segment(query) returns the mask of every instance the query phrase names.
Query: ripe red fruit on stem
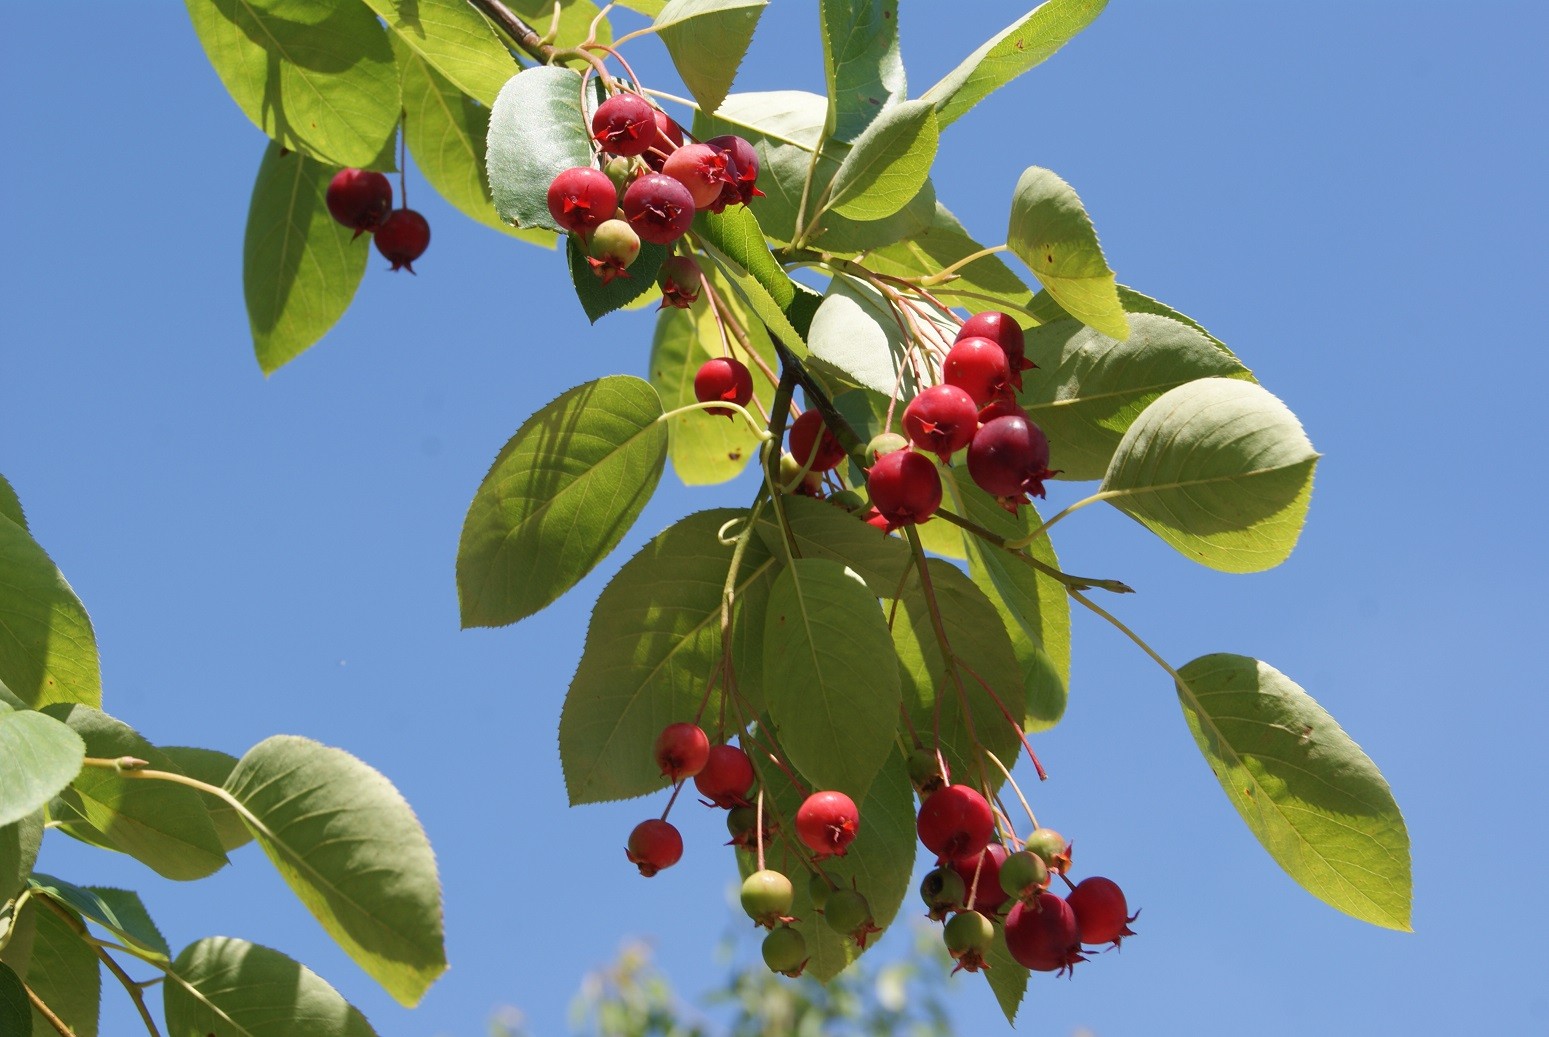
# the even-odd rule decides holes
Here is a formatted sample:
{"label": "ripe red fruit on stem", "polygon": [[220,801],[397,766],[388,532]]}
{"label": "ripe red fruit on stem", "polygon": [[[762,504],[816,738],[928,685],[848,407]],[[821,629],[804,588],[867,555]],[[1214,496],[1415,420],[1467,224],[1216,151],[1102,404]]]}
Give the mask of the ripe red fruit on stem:
{"label": "ripe red fruit on stem", "polygon": [[976,336],[986,337],[1000,345],[1008,360],[1012,387],[1018,390],[1022,389],[1022,372],[1037,366],[1025,359],[1025,336],[1019,324],[1008,314],[998,311],[986,311],[970,316],[956,335],[958,340]]}
{"label": "ripe red fruit on stem", "polygon": [[983,407],[991,402],[1011,395],[1010,367],[1005,352],[999,344],[985,337],[973,336],[959,339],[948,352],[942,363],[943,383],[960,387],[971,396],[978,407]]}
{"label": "ripe red fruit on stem", "polygon": [[753,198],[765,194],[755,186],[759,171],[759,159],[756,151],[748,141],[736,135],[724,135],[705,141],[708,145],[725,153],[727,157],[728,168],[733,182],[726,184],[718,197],[709,207],[711,211],[719,213],[730,204],[746,204]]}
{"label": "ripe red fruit on stem", "polygon": [[1120,887],[1110,879],[1094,876],[1083,880],[1068,894],[1067,901],[1075,915],[1082,943],[1091,944],[1111,943],[1118,947],[1124,937],[1136,935],[1128,926],[1139,914],[1129,915],[1125,896]]}
{"label": "ripe red fruit on stem", "polygon": [[1043,480],[1054,474],[1048,469],[1049,455],[1048,440],[1039,426],[1024,416],[1014,414],[994,418],[983,425],[974,435],[968,451],[968,469],[973,481],[988,493],[999,498],[1025,499],[1024,493],[1044,497]]}
{"label": "ripe red fruit on stem", "polygon": [[603,151],[619,156],[634,156],[644,154],[655,142],[657,127],[654,107],[638,94],[620,92],[602,102],[597,108],[592,119],[593,136]]}
{"label": "ripe red fruit on stem", "polygon": [[651,877],[661,870],[671,866],[681,859],[683,848],[682,838],[675,826],[661,819],[648,819],[635,827],[631,833],[626,848],[626,856],[630,862],[636,864],[642,877]]}
{"label": "ripe red fruit on stem", "polygon": [[845,451],[837,439],[824,423],[820,412],[815,409],[802,412],[792,423],[788,432],[788,441],[790,453],[800,465],[807,465],[810,472],[828,471],[838,466],[846,457]]}
{"label": "ripe red fruit on stem", "polygon": [[574,167],[558,174],[547,189],[547,203],[551,216],[560,228],[585,235],[606,220],[613,218],[618,207],[618,196],[612,180],[601,170],[589,167]]}
{"label": "ripe red fruit on stem", "polygon": [[[746,366],[734,358],[724,357],[707,360],[695,374],[694,387],[696,399],[701,402],[724,401],[744,406],[750,402],[753,392],[752,374]],[[707,414],[726,416],[730,419],[735,419],[735,411],[725,407],[707,408]]]}
{"label": "ripe red fruit on stem", "polygon": [[754,771],[751,761],[742,749],[728,745],[715,745],[710,748],[705,766],[694,777],[695,788],[715,806],[726,808],[751,805],[746,796],[754,781]]}
{"label": "ripe red fruit on stem", "polygon": [[[970,854],[952,859],[951,866],[963,880],[965,888],[972,894],[972,908],[987,914],[995,912],[1009,897],[1001,886],[1000,877],[1001,864],[1009,857],[1006,847],[999,842],[992,842],[978,854]],[[975,886],[975,872],[977,868],[978,873],[977,886]]]}
{"label": "ripe red fruit on stem", "polygon": [[941,788],[924,800],[917,818],[917,832],[921,842],[927,849],[949,860],[978,854],[988,845],[994,830],[994,816],[989,804],[980,793],[966,785],[959,784]]}
{"label": "ripe red fruit on stem", "polygon": [[726,153],[704,144],[692,144],[677,149],[664,161],[661,172],[679,181],[690,193],[696,208],[703,209],[716,200],[726,185],[734,182],[732,173],[729,169]]}
{"label": "ripe red fruit on stem", "polygon": [[338,223],[355,231],[355,236],[378,227],[387,217],[392,208],[393,194],[391,184],[387,177],[379,172],[350,168],[345,168],[335,174],[326,190],[325,201],[330,214]]}
{"label": "ripe red fruit on stem", "polygon": [[873,505],[890,528],[926,521],[940,506],[943,492],[939,473],[930,459],[911,449],[894,451],[879,458],[868,473],[868,488]]}
{"label": "ripe red fruit on stem", "polygon": [[978,406],[970,394],[958,386],[942,384],[922,390],[905,408],[903,422],[905,433],[918,448],[937,454],[945,462],[958,450],[969,445],[978,427]]}
{"label": "ripe red fruit on stem", "polygon": [[1011,908],[1005,923],[1005,933],[1008,950],[1018,963],[1031,970],[1064,972],[1078,962],[1086,960],[1080,952],[1079,933],[1075,915],[1068,904],[1056,894],[1043,892],[1030,903],[1020,901]]}
{"label": "ripe red fruit on stem", "polygon": [[841,792],[829,790],[816,792],[806,798],[797,811],[795,818],[796,831],[802,842],[814,852],[814,859],[845,855],[847,848],[857,835],[859,824],[858,809],[850,797]]}
{"label": "ripe red fruit on stem", "polygon": [[693,198],[688,189],[676,179],[659,173],[649,173],[636,179],[625,192],[622,205],[626,218],[642,240],[662,245],[670,244],[682,236],[692,223],[695,209]]}
{"label": "ripe red fruit on stem", "polygon": [[710,751],[708,736],[697,724],[681,722],[667,725],[657,737],[654,744],[654,758],[663,775],[675,782],[698,774],[707,763]]}
{"label": "ripe red fruit on stem", "polygon": [[684,143],[683,131],[676,122],[659,109],[655,109],[654,114],[657,131],[651,147],[641,156],[653,171],[660,172],[666,158]]}
{"label": "ripe red fruit on stem", "polygon": [[391,262],[391,270],[406,269],[413,274],[412,262],[424,254],[430,239],[430,229],[424,217],[416,211],[408,209],[399,209],[391,212],[386,219],[375,231],[375,245],[380,254]]}

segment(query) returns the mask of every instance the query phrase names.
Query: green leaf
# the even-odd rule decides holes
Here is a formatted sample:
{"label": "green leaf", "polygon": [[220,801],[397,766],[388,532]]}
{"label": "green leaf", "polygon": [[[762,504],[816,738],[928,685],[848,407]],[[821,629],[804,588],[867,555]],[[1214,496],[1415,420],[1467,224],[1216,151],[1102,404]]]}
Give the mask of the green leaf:
{"label": "green leaf", "polygon": [[171,961],[171,952],[164,938],[149,917],[138,895],[130,891],[84,888],[46,874],[35,873],[29,885],[33,891],[44,895],[88,920],[111,930],[126,941],[166,961]]}
{"label": "green leaf", "polygon": [[318,342],[347,310],[363,276],[370,247],[368,235],[352,240],[351,231],[335,222],[327,211],[325,197],[332,170],[300,153],[284,154],[281,146],[271,143],[265,152],[253,190],[245,235],[243,261],[244,296],[257,360],[265,375],[273,372]]}
{"label": "green leaf", "polygon": [[507,80],[518,70],[518,66],[489,23],[465,0],[365,0],[401,41],[463,93],[486,106],[491,105]]}
{"label": "green leaf", "polygon": [[1200,657],[1178,670],[1177,693],[1192,735],[1235,808],[1276,863],[1313,895],[1353,917],[1387,928],[1410,930],[1411,874],[1409,837],[1400,811],[1376,764],[1302,688],[1268,664],[1248,657],[1224,653]]}
{"label": "green leaf", "polygon": [[[929,225],[912,235],[888,244],[868,254],[865,265],[874,272],[903,277],[930,276],[983,249],[983,245],[969,235],[954,215],[937,201]],[[975,260],[957,271],[954,279],[931,289],[932,294],[950,305],[962,305],[972,310],[1001,309],[1015,314],[1029,303],[1032,293],[999,257],[992,254]]]}
{"label": "green leaf", "polygon": [[[78,1037],[97,1037],[101,991],[101,974],[96,953],[63,918],[39,903],[28,901],[17,921],[16,930],[0,958]],[[32,1032],[36,1035],[54,1035],[58,1031],[33,1008],[32,1013]]]}
{"label": "green leaf", "polygon": [[[706,686],[722,656],[721,623],[722,595],[733,553],[732,545],[719,542],[724,526],[748,515],[742,509],[719,509],[692,514],[660,533],[623,566],[603,590],[592,613],[581,660],[566,695],[559,730],[560,755],[571,805],[643,796],[668,784],[645,749],[668,723],[694,719],[704,701],[706,719],[739,709],[741,704],[723,703],[719,684],[706,698]],[[762,611],[776,563],[757,539],[749,543],[733,588],[736,602],[733,632],[753,623],[753,637],[762,639]],[[735,676],[742,699],[755,708],[759,698],[755,682],[758,660],[734,653]]]}
{"label": "green leaf", "polygon": [[463,626],[500,626],[540,611],[581,579],[617,545],[652,495],[665,465],[668,435],[657,391],[640,378],[612,375],[569,390],[529,419],[503,448],[476,493],[464,523],[457,558],[457,580]]}
{"label": "green leaf", "polygon": [[936,153],[939,136],[934,108],[926,101],[905,101],[880,114],[856,140],[835,174],[830,186],[829,206],[838,214],[859,220],[875,220],[889,216],[905,206],[924,186]]}
{"label": "green leaf", "polygon": [[[412,810],[388,779],[349,753],[301,737],[280,735],[268,738],[246,752],[225,787],[245,807],[254,835],[286,882],[341,947],[398,1002],[412,1007],[446,968],[440,885],[431,846]],[[185,952],[179,956],[178,973],[184,973]]]}
{"label": "green leaf", "polygon": [[992,92],[1049,58],[1096,18],[1106,5],[1107,0],[1048,0],[985,43],[922,96],[936,106],[940,123],[944,128]]}
{"label": "green leaf", "polygon": [[[608,18],[596,19],[601,9],[591,0],[559,0],[560,14],[552,43],[559,48],[576,47],[586,40],[592,25],[596,20],[596,43],[609,44],[614,39]],[[556,0],[508,0],[507,6],[546,36],[552,24]],[[646,11],[636,4],[623,5],[649,15],[654,15],[657,11]],[[657,0],[656,7],[660,8],[663,0]]]}
{"label": "green leaf", "polygon": [[1020,402],[1047,435],[1051,446],[1051,465],[1064,479],[1101,479],[1124,433],[1144,409],[1163,392],[1199,378],[1212,377],[1252,380],[1245,368],[1215,346],[1206,335],[1178,321],[1148,314],[1134,314],[1129,318],[1130,336],[1121,342],[1072,320],[1057,321],[1027,331],[1027,358],[1038,365],[1037,377],[1027,378]]}
{"label": "green leaf", "polygon": [[19,497],[9,482],[4,476],[0,474],[0,518],[7,518],[25,532],[29,529]]}
{"label": "green leaf", "polygon": [[590,322],[594,323],[603,316],[623,307],[656,288],[656,278],[662,264],[670,253],[669,247],[642,241],[639,254],[624,275],[605,283],[592,270],[575,235],[567,235],[567,261],[577,296]]}
{"label": "green leaf", "polygon": [[982,971],[1009,1025],[1013,1024],[1026,990],[1030,972],[1012,957],[1006,944],[1004,925],[996,925],[994,943],[986,957],[986,968]]}
{"label": "green leaf", "polygon": [[179,954],[164,985],[163,1001],[168,1037],[376,1037],[367,1020],[321,977],[278,951],[235,938],[209,937],[190,945]]}
{"label": "green leaf", "polygon": [[[887,397],[910,398],[919,388],[913,367],[907,362],[913,340],[904,336],[897,318],[882,295],[868,283],[838,273],[831,279],[827,292],[812,321],[807,342],[815,367]],[[921,324],[934,324],[949,340],[956,330],[939,318],[921,313]]]}
{"label": "green leaf", "polygon": [[[44,830],[44,813],[39,811],[12,824],[0,828],[0,905],[4,904],[23,889],[36,861]],[[4,939],[4,924],[0,924],[0,942]]]}
{"label": "green leaf", "polygon": [[59,792],[70,784],[80,770],[85,756],[85,745],[78,734],[52,717],[34,711],[13,711],[8,707],[0,707],[0,760],[5,761],[5,769],[0,771],[0,826],[7,826],[26,818],[42,808]]}
{"label": "green leaf", "polygon": [[0,1032],[13,1037],[32,1037],[32,1009],[21,980],[9,966],[0,962]]}
{"label": "green leaf", "polygon": [[873,591],[840,563],[821,558],[797,558],[775,577],[765,615],[763,677],[766,706],[790,762],[815,788],[840,790],[860,800],[876,775],[893,750],[900,698],[898,671],[891,661],[891,637]]}
{"label": "green leaf", "polygon": [[[874,527],[828,503],[803,497],[787,496],[782,502],[790,532],[798,557],[830,560],[850,569],[870,587],[873,598],[888,597],[895,593],[913,559],[908,547],[901,539],[881,535]],[[772,512],[768,509],[761,515],[757,531],[772,555],[782,556],[781,534]]]}
{"label": "green leaf", "polygon": [[[199,879],[220,869],[228,862],[200,794],[188,787],[161,780],[129,777],[104,768],[83,767],[62,797],[88,827],[85,841],[98,842],[136,858],[167,879],[182,880]],[[79,705],[48,706],[45,712],[69,725],[84,741],[87,755],[105,760],[128,756],[146,760],[152,769],[176,771],[173,762],[127,725],[96,709]],[[75,836],[74,821],[64,821],[62,829]]]}
{"label": "green leaf", "polygon": [[768,332],[799,357],[806,354],[805,336],[791,319],[804,295],[812,295],[811,291],[794,283],[771,254],[758,222],[745,207],[735,207],[718,214],[704,211],[695,218],[694,229],[700,236],[702,246],[756,317],[765,324]]}
{"label": "green leaf", "polygon": [[827,134],[842,141],[853,141],[879,114],[907,98],[905,71],[898,46],[898,5],[896,0],[821,0],[820,17],[828,93]]}
{"label": "green leaf", "polygon": [[[334,166],[392,169],[391,143],[400,113],[399,83],[386,31],[367,7],[361,4],[297,5],[280,0],[186,0],[187,9],[207,56],[231,96],[254,123],[280,146]],[[297,16],[317,14],[298,21]]]}
{"label": "green leaf", "polygon": [[0,516],[0,679],[13,696],[34,708],[57,702],[100,703],[101,697],[99,663],[94,633],[87,611],[47,554],[20,525]]}
{"label": "green leaf", "polygon": [[767,0],[670,0],[653,21],[653,27],[664,43],[681,78],[703,110],[713,112],[724,100],[750,43]]}
{"label": "green leaf", "polygon": [[418,168],[434,189],[445,199],[470,218],[519,239],[552,248],[556,239],[551,232],[540,229],[520,230],[503,221],[496,212],[486,173],[486,153],[491,110],[475,102],[400,41],[394,44],[402,79],[405,143]]}
{"label": "green leaf", "polygon": [[1114,276],[1104,257],[1092,223],[1074,190],[1053,172],[1039,167],[1028,167],[1015,188],[1006,240],[1011,250],[1024,261],[1053,298],[1074,318],[1117,339],[1125,339],[1129,334],[1124,310],[1118,298]]}
{"label": "green leaf", "polygon": [[1254,383],[1224,378],[1205,378],[1171,389],[1151,403],[1132,424],[1119,444],[1099,490],[1103,498],[1156,533],[1184,555],[1214,569],[1229,572],[1255,572],[1280,564],[1294,547],[1307,513],[1317,455],[1294,415],[1281,401]]}
{"label": "green leaf", "polygon": [[[1233,351],[1195,320],[1159,301],[1122,284],[1117,284],[1118,298],[1127,314],[1150,314],[1169,318],[1185,325],[1201,333],[1217,348],[1231,358],[1237,359]],[[1029,313],[1036,318],[1038,323],[1052,323],[1059,320],[1074,319],[1045,291],[1040,291],[1028,306]],[[1248,380],[1255,380],[1249,373]]]}
{"label": "green leaf", "polygon": [[[238,760],[226,753],[208,749],[189,747],[159,747],[174,771],[216,787],[223,787]],[[228,853],[250,842],[252,837],[237,811],[224,799],[195,790],[205,804],[223,849]]]}
{"label": "green leaf", "polygon": [[547,191],[555,176],[569,168],[593,165],[591,142],[581,104],[582,79],[578,72],[559,66],[541,66],[524,70],[510,79],[499,94],[490,113],[487,146],[488,181],[499,218],[516,227],[560,230],[547,207]]}
{"label": "green leaf", "polygon": [[883,604],[892,614],[892,635],[903,681],[903,701],[915,730],[930,749],[936,735],[955,780],[998,787],[1004,780],[997,768],[971,751],[975,740],[1011,768],[1020,750],[1020,722],[1025,711],[1022,673],[1006,629],[993,605],[967,575],[950,563],[932,559],[928,564],[931,586],[955,664],[948,667],[931,618],[929,600],[917,574],[912,577],[900,598]]}

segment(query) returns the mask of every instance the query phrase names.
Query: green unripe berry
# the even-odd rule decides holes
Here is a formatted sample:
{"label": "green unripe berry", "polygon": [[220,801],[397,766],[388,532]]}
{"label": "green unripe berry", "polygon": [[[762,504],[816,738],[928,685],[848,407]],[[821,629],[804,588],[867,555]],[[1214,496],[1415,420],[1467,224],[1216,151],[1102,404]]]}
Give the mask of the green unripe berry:
{"label": "green unripe berry", "polygon": [[1060,833],[1050,828],[1038,828],[1029,835],[1024,845],[1025,849],[1041,858],[1051,871],[1059,872],[1068,868],[1070,861],[1067,842]]}
{"label": "green unripe berry", "polygon": [[793,978],[800,975],[808,959],[805,941],[801,934],[788,926],[781,926],[772,930],[765,938],[762,945],[762,955],[770,970]]}
{"label": "green unripe berry", "polygon": [[1047,864],[1043,858],[1025,849],[1007,857],[1000,867],[999,880],[1001,887],[1008,896],[1030,902],[1038,893],[1047,888],[1050,875]]}
{"label": "green unripe berry", "polygon": [[971,910],[958,913],[948,920],[944,928],[943,936],[946,947],[954,960],[960,960],[970,952],[981,957],[992,945],[994,937],[994,928],[990,919],[980,912]]}
{"label": "green unripe berry", "polygon": [[867,507],[867,501],[864,495],[853,489],[846,489],[830,495],[827,499],[829,503],[840,507],[849,512],[857,512]]}
{"label": "green unripe berry", "polygon": [[641,241],[633,227],[623,220],[611,219],[603,222],[594,231],[588,245],[588,253],[594,259],[603,261],[617,268],[629,268],[640,253]]}
{"label": "green unripe berry", "polygon": [[612,158],[603,164],[602,170],[614,184],[619,196],[621,196],[642,167],[635,158],[621,156]]}
{"label": "green unripe berry", "polygon": [[967,896],[966,884],[957,871],[948,865],[934,869],[926,874],[920,886],[920,894],[928,909],[928,916],[935,921],[941,921],[951,911],[961,908]]}
{"label": "green unripe berry", "polygon": [[885,454],[909,447],[909,440],[897,433],[883,432],[874,437],[868,444],[865,451],[866,464],[868,468],[875,464],[876,460]]}
{"label": "green unripe berry", "polygon": [[747,877],[741,887],[740,898],[743,909],[756,924],[772,929],[778,924],[787,919],[794,900],[794,889],[788,877],[776,871],[766,869],[755,872]]}
{"label": "green unripe berry", "polygon": [[910,752],[906,765],[911,782],[923,798],[943,786],[944,778],[941,769],[941,763],[935,751],[923,748],[918,748]]}
{"label": "green unripe berry", "polygon": [[816,872],[809,878],[809,898],[815,910],[823,912],[830,895],[834,888],[824,873]]}
{"label": "green unripe berry", "polygon": [[864,895],[853,889],[838,889],[831,892],[824,909],[824,917],[829,927],[839,934],[854,938],[859,946],[864,947],[868,934],[878,931],[868,902]]}

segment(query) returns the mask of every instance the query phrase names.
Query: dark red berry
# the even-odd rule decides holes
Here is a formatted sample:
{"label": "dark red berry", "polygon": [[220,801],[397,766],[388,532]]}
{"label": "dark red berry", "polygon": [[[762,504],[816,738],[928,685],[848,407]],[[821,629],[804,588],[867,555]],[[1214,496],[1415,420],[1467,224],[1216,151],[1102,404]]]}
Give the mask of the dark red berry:
{"label": "dark red berry", "polygon": [[326,204],[331,216],[340,224],[355,231],[357,238],[363,231],[370,231],[381,225],[392,209],[393,191],[389,179],[379,172],[350,168],[339,170],[331,180],[326,191]]}
{"label": "dark red berry", "polygon": [[683,848],[682,838],[675,826],[661,819],[649,819],[638,824],[631,833],[626,849],[626,857],[637,866],[642,876],[651,877],[661,870],[671,866],[681,859]]}
{"label": "dark red berry", "polygon": [[982,426],[998,417],[1011,416],[1017,416],[1027,419],[1029,415],[1014,398],[1008,396],[994,400],[980,409],[979,414],[979,421]]}
{"label": "dark red berry", "polygon": [[376,229],[374,238],[376,248],[382,256],[390,261],[392,270],[406,269],[413,274],[412,262],[417,259],[425,252],[430,240],[430,228],[424,217],[416,211],[408,209],[398,209],[391,212],[383,223]]}
{"label": "dark red berry", "polygon": [[684,142],[683,132],[676,122],[658,108],[654,113],[657,132],[650,149],[643,154],[643,159],[653,171],[660,172],[666,158],[677,148],[682,146]]}
{"label": "dark red berry", "polygon": [[706,144],[692,144],[677,149],[664,162],[660,172],[679,181],[690,193],[696,208],[703,209],[715,201],[726,186],[734,182],[725,153]]}
{"label": "dark red berry", "polygon": [[[1009,897],[1001,887],[1000,878],[1001,866],[1008,856],[1008,851],[1002,843],[992,842],[980,853],[954,858],[951,862],[951,866],[963,880],[972,897],[971,908],[988,913],[994,913]],[[975,874],[976,868],[978,872],[977,885],[975,885]]]}
{"label": "dark red berry", "polygon": [[1044,497],[1043,480],[1054,474],[1048,469],[1049,455],[1048,440],[1039,426],[1024,416],[1010,415],[995,418],[983,425],[973,437],[968,450],[968,469],[973,481],[988,493],[999,498],[1024,499],[1024,493]]}
{"label": "dark red berry", "polygon": [[994,818],[990,805],[980,793],[966,785],[959,784],[945,787],[931,794],[922,804],[917,819],[917,832],[921,842],[927,849],[947,860],[978,854],[988,845],[994,830]]}
{"label": "dark red berry", "polygon": [[1086,960],[1081,953],[1076,917],[1068,904],[1054,893],[1043,892],[1030,902],[1018,902],[1012,906],[1005,923],[1005,933],[1008,949],[1015,960],[1024,967],[1037,971],[1066,971],[1078,962]]}
{"label": "dark red berry", "polygon": [[942,500],[942,486],[939,472],[929,458],[913,450],[898,450],[878,458],[868,473],[868,489],[874,506],[889,528],[926,521],[935,513]]}
{"label": "dark red berry", "polygon": [[1011,384],[1016,391],[1022,388],[1022,372],[1037,366],[1025,359],[1025,336],[1019,324],[1008,314],[998,311],[987,311],[970,316],[956,335],[958,340],[976,336],[986,337],[1000,345],[1008,360]]}
{"label": "dark red berry", "polygon": [[823,472],[837,467],[846,457],[845,451],[837,439],[824,423],[820,412],[813,409],[802,412],[792,423],[788,432],[788,443],[791,454],[799,464],[807,465],[810,472]]}
{"label": "dark red berry", "polygon": [[547,189],[547,203],[551,216],[559,227],[572,232],[585,235],[607,220],[614,218],[618,205],[618,196],[612,180],[600,170],[590,167],[574,167],[558,174]]}
{"label": "dark red berry", "polygon": [[951,455],[969,444],[978,428],[978,406],[970,394],[957,386],[942,384],[925,389],[910,401],[904,412],[903,425],[905,432],[917,448],[937,454],[945,463]]}
{"label": "dark red berry", "polygon": [[593,136],[603,151],[619,156],[634,156],[644,154],[655,142],[657,128],[653,106],[637,94],[623,92],[614,95],[601,103],[597,108],[592,119]]}
{"label": "dark red berry", "polygon": [[[722,357],[706,361],[695,374],[694,387],[696,399],[704,403],[723,401],[743,406],[750,402],[753,392],[752,374],[746,366],[734,358]],[[707,408],[707,413],[735,418],[735,412],[727,407]]]}
{"label": "dark red berry", "polygon": [[814,859],[845,855],[847,848],[857,835],[859,825],[858,810],[852,799],[843,793],[829,790],[816,792],[806,798],[795,814],[795,828],[800,839],[814,854]]}
{"label": "dark red berry", "polygon": [[978,407],[983,407],[995,400],[1011,397],[1010,370],[1005,351],[993,340],[979,336],[958,339],[948,352],[942,363],[943,383],[960,387],[971,396]]}
{"label": "dark red berry", "polygon": [[1125,896],[1120,887],[1109,879],[1095,876],[1082,880],[1068,895],[1067,902],[1075,915],[1082,943],[1095,945],[1112,942],[1117,947],[1124,937],[1136,935],[1127,925],[1139,915],[1129,915]]}
{"label": "dark red berry", "polygon": [[659,310],[668,307],[687,309],[699,298],[702,284],[702,272],[696,261],[686,256],[671,256],[664,262],[658,275],[658,285],[664,294]]}
{"label": "dark red berry", "polygon": [[625,192],[622,205],[626,217],[642,240],[661,245],[672,244],[687,231],[693,220],[695,208],[690,191],[675,179],[660,173],[648,173],[636,179]]}
{"label": "dark red berry", "polygon": [[697,724],[680,722],[667,725],[657,737],[654,744],[654,758],[663,775],[674,782],[696,775],[701,772],[708,760],[710,751],[708,736]]}
{"label": "dark red berry", "polygon": [[754,782],[754,771],[751,761],[742,749],[728,745],[715,745],[710,748],[705,766],[693,777],[697,791],[715,806],[726,808],[750,805],[746,796]]}
{"label": "dark red berry", "polygon": [[747,204],[752,198],[765,194],[755,187],[759,171],[759,159],[756,151],[748,141],[736,135],[725,135],[709,139],[704,143],[725,153],[732,182],[725,185],[719,196],[709,207],[714,212],[720,212],[730,204]]}

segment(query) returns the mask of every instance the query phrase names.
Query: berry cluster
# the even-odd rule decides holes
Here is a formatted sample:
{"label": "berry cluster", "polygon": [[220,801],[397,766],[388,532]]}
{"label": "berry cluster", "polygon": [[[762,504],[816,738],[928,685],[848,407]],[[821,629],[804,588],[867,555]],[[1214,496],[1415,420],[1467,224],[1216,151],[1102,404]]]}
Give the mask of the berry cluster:
{"label": "berry cluster", "polygon": [[326,191],[326,205],[335,221],[355,231],[355,238],[362,233],[372,233],[378,252],[391,262],[391,270],[406,269],[413,274],[412,262],[426,252],[430,237],[429,224],[421,214],[409,208],[393,209],[393,192],[388,177],[378,172],[345,167],[332,178]]}

